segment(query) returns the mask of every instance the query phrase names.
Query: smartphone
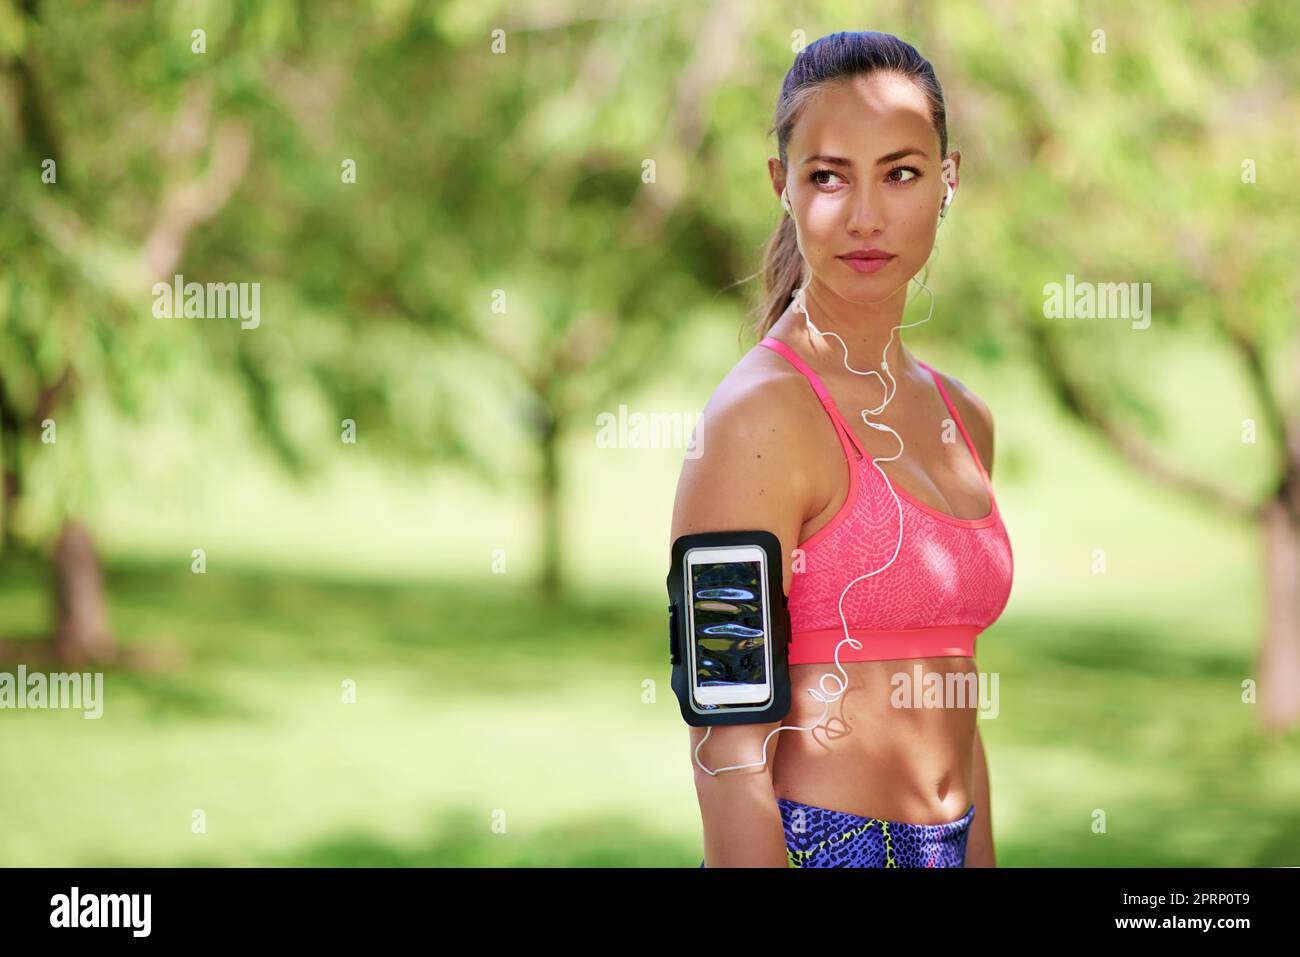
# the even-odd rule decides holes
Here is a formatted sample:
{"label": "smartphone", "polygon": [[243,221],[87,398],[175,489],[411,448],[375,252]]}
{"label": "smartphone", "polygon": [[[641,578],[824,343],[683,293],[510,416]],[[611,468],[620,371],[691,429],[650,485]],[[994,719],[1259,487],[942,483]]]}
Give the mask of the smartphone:
{"label": "smartphone", "polygon": [[687,605],[686,639],[693,698],[700,710],[737,709],[747,706],[767,707],[773,700],[771,622],[767,552],[754,544],[730,546],[690,548],[684,556]]}

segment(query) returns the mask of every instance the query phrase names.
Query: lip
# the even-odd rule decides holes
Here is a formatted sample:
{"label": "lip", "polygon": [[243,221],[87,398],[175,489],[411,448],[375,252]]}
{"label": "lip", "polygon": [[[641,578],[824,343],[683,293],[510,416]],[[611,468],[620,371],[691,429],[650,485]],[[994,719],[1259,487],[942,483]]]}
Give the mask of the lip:
{"label": "lip", "polygon": [[841,256],[837,257],[855,272],[868,274],[878,272],[890,263],[895,257],[882,251],[874,249],[863,249]]}

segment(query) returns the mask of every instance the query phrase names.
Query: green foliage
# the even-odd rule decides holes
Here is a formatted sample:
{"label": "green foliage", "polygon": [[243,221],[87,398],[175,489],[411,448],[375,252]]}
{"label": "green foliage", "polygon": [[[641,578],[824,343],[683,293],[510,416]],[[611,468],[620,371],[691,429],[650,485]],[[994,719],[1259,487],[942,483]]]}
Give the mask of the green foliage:
{"label": "green foliage", "polygon": [[[763,163],[774,147],[765,133],[796,29],[809,39],[856,24],[853,4],[824,4],[814,17],[779,7],[643,10],[623,19],[534,20],[511,6],[278,2],[111,5],[0,5],[0,49],[12,110],[0,114],[0,163],[8,170],[0,235],[0,328],[6,401],[26,414],[65,366],[76,370],[81,398],[104,397],[137,414],[153,400],[201,405],[215,397],[184,390],[200,380],[245,407],[251,427],[298,474],[308,475],[345,417],[359,422],[378,455],[469,463],[487,477],[496,471],[475,409],[485,393],[465,389],[448,357],[454,341],[480,356],[517,423],[516,441],[534,443],[539,420],[570,429],[668,367],[702,314],[726,304],[734,317],[756,300],[759,244],[778,219]],[[1279,2],[1241,6],[1144,5],[1140,9],[952,4],[882,16],[871,27],[900,33],[933,59],[947,92],[951,143],[964,151],[962,187],[935,257],[936,291],[945,305],[961,302],[961,319],[936,332],[993,361],[1015,349],[1018,335],[1042,323],[1042,287],[1071,273],[1092,281],[1152,282],[1155,328],[1127,333],[1086,323],[1054,327],[1082,384],[1149,430],[1159,421],[1140,383],[1181,326],[1243,327],[1266,354],[1279,355],[1295,334],[1296,191],[1288,171],[1298,113],[1295,7]],[[152,319],[149,286],[172,267],[194,281],[262,282],[266,322],[256,331],[212,321]],[[163,230],[183,194],[226,170],[229,190],[211,188],[210,210]],[[151,262],[143,255],[162,230],[179,254]],[[40,182],[42,159],[58,161],[58,184]],[[192,52],[193,30],[206,30],[206,53]],[[1258,182],[1242,183],[1244,161],[1254,161]],[[355,161],[356,183],[341,181],[345,160]],[[493,29],[504,29],[505,52],[493,52]]]}

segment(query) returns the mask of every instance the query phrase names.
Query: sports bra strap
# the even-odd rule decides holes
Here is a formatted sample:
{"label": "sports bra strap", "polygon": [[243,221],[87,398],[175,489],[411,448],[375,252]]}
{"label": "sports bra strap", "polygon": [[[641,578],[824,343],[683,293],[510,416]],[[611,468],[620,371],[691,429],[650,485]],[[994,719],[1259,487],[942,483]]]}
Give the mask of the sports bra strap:
{"label": "sports bra strap", "polygon": [[858,455],[867,458],[867,452],[860,440],[841,415],[828,389],[814,371],[784,342],[768,335],[758,343],[779,353],[789,361],[808,379],[820,401],[841,434],[841,443],[851,458],[855,449]]}
{"label": "sports bra strap", "polygon": [[965,427],[963,421],[940,378],[930,366],[918,359],[917,363],[927,370],[936,385],[941,396],[958,427],[977,465],[982,473],[992,495],[991,483],[978,452]]}

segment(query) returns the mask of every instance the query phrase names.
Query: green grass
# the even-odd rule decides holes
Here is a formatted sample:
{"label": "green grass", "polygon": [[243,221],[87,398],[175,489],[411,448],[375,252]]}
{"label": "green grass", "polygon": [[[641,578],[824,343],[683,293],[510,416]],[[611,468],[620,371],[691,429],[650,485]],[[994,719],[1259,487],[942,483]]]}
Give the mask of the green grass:
{"label": "green grass", "polygon": [[[609,592],[601,601],[550,609],[535,602],[514,581],[382,585],[245,570],[197,575],[156,566],[114,564],[109,577],[114,629],[129,642],[175,645],[187,663],[166,675],[107,672],[103,719],[62,711],[0,711],[0,740],[11,769],[0,795],[0,863],[7,865],[697,865],[701,843],[685,731],[668,685],[662,615],[655,595]],[[997,843],[1002,865],[1277,865],[1300,859],[1297,744],[1267,744],[1254,732],[1252,706],[1240,703],[1239,683],[1250,667],[1249,645],[1226,651],[1212,634],[1077,613],[1065,616],[1012,615],[980,638],[980,668],[1000,673],[1000,715],[982,722],[991,768]],[[42,628],[43,570],[7,568],[0,591],[0,616],[31,636]],[[344,679],[356,681],[356,704],[339,701]],[[191,833],[191,812],[206,813],[207,834]],[[642,681],[658,682],[656,702],[642,703]],[[1106,834],[1089,829],[1095,808],[1106,814]]]}
{"label": "green grass", "polygon": [[[104,717],[89,721],[75,711],[0,711],[0,739],[14,771],[0,794],[0,864],[276,864],[295,863],[528,864],[673,863],[693,855],[689,830],[679,828],[682,805],[666,793],[690,782],[686,759],[677,761],[683,774],[656,798],[633,781],[636,762],[619,752],[610,756],[623,784],[609,787],[604,770],[565,769],[587,751],[624,751],[615,734],[655,741],[646,717],[669,712],[639,704],[640,678],[655,673],[633,634],[650,619],[612,606],[548,611],[509,594],[433,585],[382,587],[250,572],[198,575],[145,566],[118,566],[109,577],[114,629],[131,642],[174,643],[188,658],[187,665],[168,675],[106,673]],[[39,632],[43,570],[10,568],[4,577],[0,614],[27,635]],[[207,834],[191,834],[191,811],[206,812]],[[339,702],[344,679],[356,681],[356,704]],[[590,652],[596,633],[606,649],[597,661]],[[661,806],[647,815],[638,803],[657,800]],[[504,813],[504,834],[492,829]]]}

